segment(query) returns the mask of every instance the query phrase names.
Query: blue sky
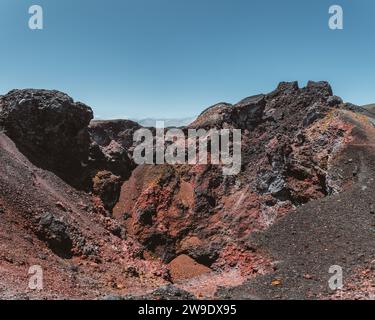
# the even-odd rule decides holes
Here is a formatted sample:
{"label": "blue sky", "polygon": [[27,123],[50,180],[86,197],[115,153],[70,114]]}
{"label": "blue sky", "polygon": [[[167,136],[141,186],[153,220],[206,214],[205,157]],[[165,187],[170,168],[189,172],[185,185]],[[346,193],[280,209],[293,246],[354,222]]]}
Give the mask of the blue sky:
{"label": "blue sky", "polygon": [[[5,93],[14,88],[37,88],[58,89],[91,106],[97,116],[104,118],[185,117],[196,115],[207,106],[222,101],[234,103],[247,96],[273,90],[280,81],[298,80],[302,86],[310,79],[330,81],[336,94],[353,103],[362,104],[375,102],[375,1],[370,0],[138,0],[0,0],[0,39],[1,43],[0,62],[0,92]],[[28,27],[28,7],[33,4],[40,4],[44,10],[44,31],[31,31]],[[340,4],[344,10],[344,30],[333,31],[328,28],[328,7],[334,4]]]}

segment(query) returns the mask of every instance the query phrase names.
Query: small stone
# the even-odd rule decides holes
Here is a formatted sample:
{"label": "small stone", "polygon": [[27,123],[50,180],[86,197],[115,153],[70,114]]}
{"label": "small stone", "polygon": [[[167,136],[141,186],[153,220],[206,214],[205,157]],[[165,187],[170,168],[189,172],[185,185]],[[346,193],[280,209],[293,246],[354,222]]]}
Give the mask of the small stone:
{"label": "small stone", "polygon": [[123,215],[123,220],[129,220],[127,219],[131,218],[131,214],[129,212],[125,212]]}
{"label": "small stone", "polygon": [[70,266],[70,270],[75,273],[79,271],[79,266],[75,264],[73,264]]}
{"label": "small stone", "polygon": [[116,289],[121,290],[125,288],[125,285],[121,283],[117,283],[116,285]]}
{"label": "small stone", "polygon": [[59,201],[60,202],[56,202],[56,207],[60,209],[61,209],[61,210],[66,212],[67,210],[63,203]]}
{"label": "small stone", "polygon": [[278,286],[282,284],[282,281],[278,279],[274,279],[274,281],[273,279],[271,283],[272,285],[273,286]]}

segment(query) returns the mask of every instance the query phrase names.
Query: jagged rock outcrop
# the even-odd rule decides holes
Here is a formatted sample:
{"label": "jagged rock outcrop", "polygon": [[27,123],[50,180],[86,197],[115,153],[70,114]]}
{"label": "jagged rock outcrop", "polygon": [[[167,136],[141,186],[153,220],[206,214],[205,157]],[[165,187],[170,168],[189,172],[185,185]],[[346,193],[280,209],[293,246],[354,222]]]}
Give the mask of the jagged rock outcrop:
{"label": "jagged rock outcrop", "polygon": [[108,146],[112,141],[116,141],[119,145],[129,152],[130,157],[131,155],[131,148],[133,145],[133,135],[135,131],[141,128],[139,124],[133,121],[129,120],[94,120],[90,122],[89,131],[92,141],[98,145],[102,147]]}
{"label": "jagged rock outcrop", "polygon": [[131,149],[133,142],[133,132],[140,127],[137,123],[125,120],[103,121],[94,121],[90,124],[93,117],[92,109],[80,102],[75,102],[67,94],[53,90],[44,90],[26,89],[24,90],[14,90],[5,95],[0,97],[0,126],[30,160],[39,167],[52,171],[71,185],[88,191],[92,191],[101,198],[106,209],[110,211],[118,200],[121,183],[128,178],[135,166],[131,159]]}
{"label": "jagged rock outcrop", "polygon": [[91,122],[88,128],[91,140],[88,165],[85,171],[85,185],[87,190],[91,190],[101,198],[106,209],[110,211],[118,201],[122,182],[129,178],[130,175],[136,164],[132,161],[133,139],[133,133],[142,127],[135,122],[128,120],[112,120],[102,121],[97,120]]}
{"label": "jagged rock outcrop", "polygon": [[193,129],[228,128],[247,129],[255,127],[262,119],[263,113],[266,103],[264,95],[258,95],[243,99],[237,104],[233,105],[226,103],[220,103],[210,107],[200,114],[200,116],[191,124],[187,127]]}
{"label": "jagged rock outcrop", "polygon": [[95,174],[91,180],[92,185],[90,186],[90,190],[92,190],[93,194],[99,196],[102,201],[105,208],[110,211],[115,206],[118,201],[120,193],[122,183],[124,180],[119,176],[114,175],[112,172],[104,170],[96,172],[96,170],[92,173]]}
{"label": "jagged rock outcrop", "polygon": [[140,242],[167,262],[180,255],[187,254],[198,262],[217,269],[230,265],[237,265],[251,273],[250,265],[256,265],[262,261],[257,252],[249,252],[244,249],[242,241],[252,232],[265,229],[287,213],[302,204],[340,190],[352,178],[339,176],[330,169],[340,151],[350,139],[352,126],[339,117],[340,110],[345,108],[342,100],[334,96],[328,82],[310,82],[303,88],[299,88],[297,82],[280,83],[276,90],[268,94],[249,97],[234,105],[220,103],[205,110],[188,128],[233,128],[242,130],[242,166],[240,174],[233,176],[223,176],[220,166],[209,165],[179,166],[139,166],[133,172],[129,180],[124,183],[120,200],[114,209],[114,214]]}
{"label": "jagged rock outcrop", "polygon": [[0,98],[0,126],[30,160],[38,166],[52,171],[68,182],[76,186],[78,185],[83,166],[87,163],[89,150],[90,140],[87,127],[93,116],[92,110],[82,103],[73,101],[68,95],[58,91],[26,89],[24,90],[13,90]]}

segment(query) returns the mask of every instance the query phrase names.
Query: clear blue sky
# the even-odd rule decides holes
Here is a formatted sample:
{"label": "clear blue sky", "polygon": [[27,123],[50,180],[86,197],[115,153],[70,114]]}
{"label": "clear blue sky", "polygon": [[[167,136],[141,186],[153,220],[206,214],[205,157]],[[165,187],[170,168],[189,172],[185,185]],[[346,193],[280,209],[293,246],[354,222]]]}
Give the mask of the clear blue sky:
{"label": "clear blue sky", "polygon": [[[183,117],[195,115],[208,106],[220,101],[235,102],[249,95],[273,90],[280,80],[298,80],[302,86],[310,79],[330,81],[336,94],[353,103],[362,104],[375,102],[375,0],[143,0],[0,0],[0,38],[1,43],[0,64],[0,92],[4,93],[14,88],[39,88],[58,89],[91,106],[96,114],[103,118]],[[40,4],[44,9],[45,30],[41,31],[28,30],[28,7],[33,4]],[[328,7],[333,4],[340,4],[344,10],[344,31],[333,31],[328,28]]]}

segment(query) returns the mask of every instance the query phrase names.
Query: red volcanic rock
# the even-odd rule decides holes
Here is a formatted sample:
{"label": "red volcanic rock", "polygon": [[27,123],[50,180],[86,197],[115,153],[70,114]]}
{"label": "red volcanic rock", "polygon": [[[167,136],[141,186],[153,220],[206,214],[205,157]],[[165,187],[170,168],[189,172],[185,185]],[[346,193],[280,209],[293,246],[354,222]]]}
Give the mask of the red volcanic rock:
{"label": "red volcanic rock", "polygon": [[119,197],[121,186],[122,181],[120,177],[114,175],[108,171],[100,171],[92,178],[92,189],[94,194],[100,196],[101,200],[102,200],[104,205],[107,210],[111,210],[117,202]]}
{"label": "red volcanic rock", "polygon": [[203,274],[211,272],[209,268],[203,265],[199,264],[187,255],[181,255],[172,260],[169,264],[171,277],[174,282],[181,280],[193,278]]}
{"label": "red volcanic rock", "polygon": [[237,176],[223,176],[220,166],[208,165],[181,165],[177,166],[163,165],[137,167],[128,181],[124,182],[119,202],[114,209],[114,216],[124,223],[129,233],[133,235],[149,250],[168,262],[180,255],[188,255],[199,263],[221,270],[229,260],[232,267],[241,264],[241,259],[228,259],[227,247],[231,245],[231,252],[244,250],[243,242],[252,232],[266,229],[280,218],[297,207],[313,199],[318,199],[340,190],[346,184],[331,171],[338,153],[349,142],[353,126],[340,117],[340,110],[344,105],[332,102],[332,89],[327,82],[311,82],[301,90],[296,82],[280,84],[277,89],[269,94],[249,97],[234,105],[222,103],[206,109],[188,128],[238,128],[242,130],[242,170]]}

